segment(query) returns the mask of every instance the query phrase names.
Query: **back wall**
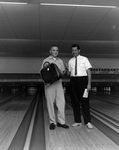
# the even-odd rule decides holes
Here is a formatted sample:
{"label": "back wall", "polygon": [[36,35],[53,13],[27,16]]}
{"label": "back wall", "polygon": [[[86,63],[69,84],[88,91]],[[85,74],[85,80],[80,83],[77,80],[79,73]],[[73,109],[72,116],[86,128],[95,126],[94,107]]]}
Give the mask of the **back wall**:
{"label": "back wall", "polygon": [[[44,58],[42,57],[0,57],[0,73],[38,73],[40,70],[42,62]],[[119,59],[117,58],[89,58],[90,63],[92,64],[93,68],[119,68]],[[62,58],[64,62],[69,62],[67,61],[71,58],[62,57]]]}

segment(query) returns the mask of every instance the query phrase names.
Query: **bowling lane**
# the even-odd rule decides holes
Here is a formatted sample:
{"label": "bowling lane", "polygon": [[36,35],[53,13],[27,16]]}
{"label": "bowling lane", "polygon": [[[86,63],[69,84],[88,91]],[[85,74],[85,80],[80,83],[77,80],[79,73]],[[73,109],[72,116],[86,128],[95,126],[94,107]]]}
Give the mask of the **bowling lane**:
{"label": "bowling lane", "polygon": [[113,95],[110,93],[110,95],[105,93],[98,92],[97,91],[95,95],[93,94],[90,95],[90,107],[95,110],[96,110],[101,113],[105,114],[105,115],[110,117],[118,123],[119,121],[119,96]]}
{"label": "bowling lane", "polygon": [[119,99],[118,92],[114,91],[116,92],[101,91],[103,92],[92,92],[90,95],[90,108],[92,117],[92,121],[94,125],[98,127],[98,129],[99,129],[104,133],[117,144],[119,145]]}
{"label": "bowling lane", "polygon": [[[17,87],[12,86],[14,87],[7,86],[9,87],[3,87],[5,88],[1,87],[0,86],[0,105],[4,105],[3,104],[4,101],[5,103],[14,97],[18,96],[19,95],[24,92],[24,91]],[[3,92],[1,89],[4,89]]]}
{"label": "bowling lane", "polygon": [[21,94],[22,93],[13,94],[9,93],[5,93],[1,95],[0,100],[0,105],[2,105],[8,101],[10,101],[11,98],[12,100],[12,98],[17,96]]}
{"label": "bowling lane", "polygon": [[[73,111],[72,110],[70,98],[66,94],[66,113],[65,111],[66,119],[66,123],[69,125],[69,129],[63,129],[58,127],[57,126],[55,130],[49,130],[49,122],[47,110],[46,106],[46,102],[44,99],[44,114],[45,130],[46,146],[46,150],[85,150],[119,150],[119,148],[115,142],[109,138],[94,125],[94,128],[91,130],[86,127],[83,120],[83,116],[82,119],[82,126],[80,127],[74,127],[70,126],[74,123]],[[55,111],[57,112],[57,108]],[[93,116],[92,119],[93,120],[94,120]]]}
{"label": "bowling lane", "polygon": [[91,92],[91,97],[98,99],[102,101],[106,101],[104,102],[108,101],[106,102],[114,104],[119,104],[119,97],[118,92],[113,92],[105,91],[107,92],[103,91],[101,92]]}
{"label": "bowling lane", "polygon": [[[101,91],[103,92],[91,92],[90,95],[90,107],[92,122],[94,126],[95,126],[106,135],[118,145],[119,145],[119,97],[117,93],[115,92],[107,92]],[[68,100],[70,100],[70,97],[68,92],[67,98],[68,96]]]}
{"label": "bowling lane", "polygon": [[91,108],[101,113],[105,114],[105,116],[111,117],[113,120],[118,121],[119,121],[119,105],[115,104],[111,104],[107,102],[103,101],[100,100],[95,98],[91,98],[90,103],[90,108]]}
{"label": "bowling lane", "polygon": [[19,127],[29,107],[33,99],[34,95],[33,96],[25,94],[24,92],[23,94],[22,94],[17,97],[11,98],[13,99],[9,101],[8,100],[6,104],[5,102],[5,105],[0,106],[0,150],[7,150],[11,142]]}

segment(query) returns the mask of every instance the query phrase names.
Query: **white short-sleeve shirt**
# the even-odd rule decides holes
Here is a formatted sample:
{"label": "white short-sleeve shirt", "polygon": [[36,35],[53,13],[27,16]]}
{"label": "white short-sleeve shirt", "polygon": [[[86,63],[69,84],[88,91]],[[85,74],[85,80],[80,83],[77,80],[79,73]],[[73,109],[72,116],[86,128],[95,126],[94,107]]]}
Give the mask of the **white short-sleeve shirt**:
{"label": "white short-sleeve shirt", "polygon": [[79,55],[78,54],[77,59],[77,75],[75,75],[75,60],[76,58],[74,57],[69,60],[68,65],[69,72],[72,73],[69,75],[74,76],[87,76],[87,74],[86,70],[89,70],[87,69],[92,68],[92,66],[89,61],[87,57]]}

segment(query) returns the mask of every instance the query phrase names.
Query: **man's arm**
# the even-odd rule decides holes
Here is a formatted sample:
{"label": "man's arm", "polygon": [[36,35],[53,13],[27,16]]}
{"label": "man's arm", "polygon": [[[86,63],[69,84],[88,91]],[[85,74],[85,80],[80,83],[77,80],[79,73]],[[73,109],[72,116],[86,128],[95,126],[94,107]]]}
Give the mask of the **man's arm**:
{"label": "man's arm", "polygon": [[65,66],[63,60],[61,60],[61,67],[60,71],[62,76],[66,74],[66,71]]}
{"label": "man's arm", "polygon": [[90,67],[87,71],[88,80],[87,89],[88,91],[91,90],[91,72]]}

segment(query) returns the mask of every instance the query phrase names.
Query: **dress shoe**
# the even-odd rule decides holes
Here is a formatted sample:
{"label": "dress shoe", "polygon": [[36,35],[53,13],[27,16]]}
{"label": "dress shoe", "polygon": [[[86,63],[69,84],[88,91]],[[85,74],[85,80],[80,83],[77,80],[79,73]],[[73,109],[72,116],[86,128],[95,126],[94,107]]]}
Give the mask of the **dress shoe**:
{"label": "dress shoe", "polygon": [[54,130],[55,128],[55,124],[53,123],[51,123],[49,128],[51,129],[49,130]]}
{"label": "dress shoe", "polygon": [[71,126],[73,127],[82,126],[82,123],[75,123]]}
{"label": "dress shoe", "polygon": [[85,125],[88,127],[86,128],[93,129],[93,125],[89,122]]}
{"label": "dress shoe", "polygon": [[57,124],[58,127],[67,128],[68,130],[69,126],[65,124],[63,124],[57,123]]}

